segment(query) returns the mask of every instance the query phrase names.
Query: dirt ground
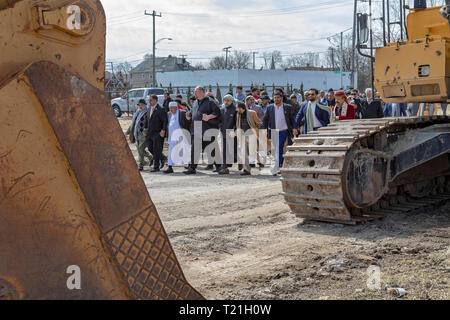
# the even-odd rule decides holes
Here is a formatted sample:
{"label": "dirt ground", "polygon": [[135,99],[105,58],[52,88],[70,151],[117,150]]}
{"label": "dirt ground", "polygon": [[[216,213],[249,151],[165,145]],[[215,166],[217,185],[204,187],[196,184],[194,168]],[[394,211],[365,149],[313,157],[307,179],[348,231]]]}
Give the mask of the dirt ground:
{"label": "dirt ground", "polygon": [[[167,176],[161,173],[151,174],[147,167],[142,175],[161,218],[187,278],[196,289],[209,299],[397,299],[389,288],[403,288],[408,293],[400,299],[450,299],[450,203],[418,212],[393,214],[381,220],[354,226],[304,221],[291,214],[281,195],[281,183],[279,178],[271,176],[268,168],[251,177],[240,177],[234,168],[231,176],[220,177],[208,171],[200,170],[196,176],[184,176],[181,168],[176,168],[175,175]],[[367,284],[369,279],[378,279],[368,273],[369,266],[376,266],[380,272],[378,290]],[[122,119],[121,124],[124,129],[130,124]],[[131,147],[136,156],[135,146]]]}

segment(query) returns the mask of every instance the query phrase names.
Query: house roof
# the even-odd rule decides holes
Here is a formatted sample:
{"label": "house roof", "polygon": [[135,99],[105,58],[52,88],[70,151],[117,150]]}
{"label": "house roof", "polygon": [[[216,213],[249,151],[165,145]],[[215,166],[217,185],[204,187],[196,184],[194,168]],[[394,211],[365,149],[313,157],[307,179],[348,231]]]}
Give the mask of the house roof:
{"label": "house roof", "polygon": [[[182,58],[178,58],[170,55],[167,57],[156,57],[155,63],[157,72],[164,72],[185,71],[194,70],[186,59]],[[145,60],[138,65],[131,71],[132,73],[143,72],[152,72],[153,68],[153,56],[148,56]]]}

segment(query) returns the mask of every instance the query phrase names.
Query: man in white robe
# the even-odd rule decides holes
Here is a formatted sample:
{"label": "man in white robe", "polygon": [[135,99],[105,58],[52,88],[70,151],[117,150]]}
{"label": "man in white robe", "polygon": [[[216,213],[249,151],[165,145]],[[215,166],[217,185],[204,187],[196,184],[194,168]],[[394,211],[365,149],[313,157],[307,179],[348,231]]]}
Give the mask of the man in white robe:
{"label": "man in white robe", "polygon": [[168,137],[169,152],[168,159],[168,169],[163,173],[170,174],[174,173],[173,167],[183,166],[189,163],[191,159],[190,132],[189,133],[190,122],[186,117],[186,111],[178,109],[178,104],[175,102],[169,102],[168,123],[168,131],[167,129]]}

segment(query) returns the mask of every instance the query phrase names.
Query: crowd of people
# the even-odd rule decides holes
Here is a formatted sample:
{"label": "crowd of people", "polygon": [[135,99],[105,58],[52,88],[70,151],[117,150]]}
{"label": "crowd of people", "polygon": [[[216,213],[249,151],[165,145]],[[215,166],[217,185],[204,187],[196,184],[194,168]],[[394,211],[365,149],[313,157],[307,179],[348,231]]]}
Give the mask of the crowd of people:
{"label": "crowd of people", "polygon": [[[230,168],[237,163],[242,175],[251,175],[251,168],[264,169],[270,154],[274,159],[273,174],[277,175],[283,166],[286,147],[293,144],[294,138],[326,126],[335,121],[360,119],[407,116],[412,111],[403,104],[387,104],[383,106],[382,102],[374,100],[372,90],[367,88],[363,95],[356,89],[319,91],[313,88],[301,94],[297,89],[288,97],[282,88],[276,88],[271,97],[264,91],[254,88],[244,92],[242,87],[237,87],[236,94],[230,92],[224,97],[222,106],[211,92],[206,92],[204,87],[200,86],[195,89],[194,96],[185,102],[180,95],[173,101],[166,92],[163,106],[158,105],[158,96],[151,96],[148,105],[144,99],[139,102],[139,109],[134,115],[128,132],[131,142],[136,143],[139,156],[138,163],[141,172],[148,163],[152,168],[150,172],[159,172],[167,165],[166,174],[174,173],[174,167],[185,167],[184,173],[189,175],[197,173],[197,169],[202,157],[207,159],[207,170],[213,170],[221,175],[230,174]],[[163,154],[165,138],[168,144],[168,157]]]}

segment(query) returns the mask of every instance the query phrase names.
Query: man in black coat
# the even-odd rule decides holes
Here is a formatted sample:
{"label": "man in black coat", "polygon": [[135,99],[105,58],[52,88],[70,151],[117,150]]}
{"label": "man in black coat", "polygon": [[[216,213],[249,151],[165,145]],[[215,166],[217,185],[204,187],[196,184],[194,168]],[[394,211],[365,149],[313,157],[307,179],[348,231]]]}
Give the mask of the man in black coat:
{"label": "man in black coat", "polygon": [[164,94],[163,108],[164,107],[166,113],[170,112],[169,111],[169,106],[170,102],[172,102],[173,101],[170,96],[170,93],[166,92]]}
{"label": "man in black coat", "polygon": [[356,112],[356,118],[359,119],[384,118],[384,112],[381,101],[374,101],[373,96],[372,89],[369,88],[365,90],[366,98],[362,99],[359,97],[355,97],[354,101],[357,107]]}
{"label": "man in black coat", "polygon": [[[192,108],[191,111],[186,114],[187,120],[191,120],[191,136],[192,140],[191,147],[191,163],[189,169],[183,173],[188,174],[196,174],[197,165],[200,158],[199,151],[204,150],[211,144],[216,143],[216,137],[212,137],[210,141],[203,141],[205,132],[211,129],[219,129],[221,121],[221,113],[220,109],[213,99],[207,96],[206,91],[203,87],[200,86],[195,89],[195,95],[197,99]],[[195,123],[201,123],[201,132],[195,132]],[[216,167],[216,172],[220,172],[220,164],[214,163]],[[195,146],[199,143],[201,143],[201,148]],[[215,151],[212,152],[212,157],[215,158]],[[208,168],[213,164],[208,163]]]}
{"label": "man in black coat", "polygon": [[[224,104],[221,110],[222,120],[221,124],[222,144],[223,151],[222,149],[223,161],[222,168],[219,173],[221,175],[230,174],[228,167],[233,163],[237,162],[237,137],[232,138],[228,134],[227,130],[234,130],[236,126],[236,107],[234,103],[234,99],[232,95],[226,95],[224,98]],[[227,159],[228,158],[233,159],[231,164]]]}
{"label": "man in black coat", "polygon": [[162,154],[167,125],[167,114],[164,108],[158,105],[158,98],[155,94],[150,97],[150,106],[148,112],[148,120],[146,130],[146,135],[148,142],[148,147],[149,151],[153,154],[154,160],[154,168],[150,172],[159,172],[162,159]]}
{"label": "man in black coat", "polygon": [[287,141],[290,146],[294,137],[294,126],[295,118],[292,106],[283,102],[284,95],[279,91],[277,91],[274,96],[274,104],[269,105],[263,119],[261,129],[266,129],[268,138],[272,140],[273,144],[272,130],[278,130],[278,164],[276,164],[276,170],[277,170],[276,175],[279,171],[277,169],[281,168],[284,162],[284,147]]}

